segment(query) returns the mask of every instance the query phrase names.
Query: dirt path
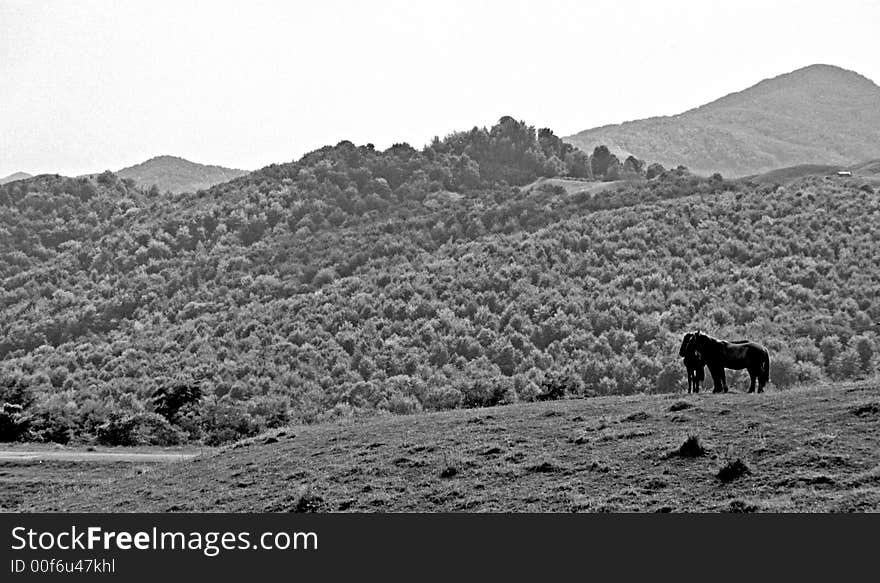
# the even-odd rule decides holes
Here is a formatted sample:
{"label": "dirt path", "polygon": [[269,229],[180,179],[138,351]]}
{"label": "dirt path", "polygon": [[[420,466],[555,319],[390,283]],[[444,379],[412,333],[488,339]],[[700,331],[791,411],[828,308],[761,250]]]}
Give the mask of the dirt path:
{"label": "dirt path", "polygon": [[123,452],[73,451],[21,450],[0,450],[0,462],[66,461],[77,462],[151,462],[155,463],[184,461],[196,457],[197,453],[145,453]]}

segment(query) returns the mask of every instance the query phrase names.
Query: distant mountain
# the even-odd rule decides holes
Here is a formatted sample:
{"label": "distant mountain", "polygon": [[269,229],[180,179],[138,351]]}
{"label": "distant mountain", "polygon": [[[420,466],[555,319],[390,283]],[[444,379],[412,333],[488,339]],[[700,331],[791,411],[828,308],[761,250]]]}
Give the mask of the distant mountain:
{"label": "distant mountain", "polygon": [[33,177],[30,174],[22,172],[17,172],[10,175],[0,179],[0,184],[4,184],[15,181],[22,180]]}
{"label": "distant mountain", "polygon": [[247,173],[247,171],[212,165],[204,165],[196,163],[175,156],[158,156],[136,165],[115,172],[119,177],[132,179],[140,186],[147,188],[155,184],[161,192],[170,191],[174,193],[192,192],[234,179]]}
{"label": "distant mountain", "polygon": [[641,159],[670,166],[684,165],[694,172],[705,174],[718,172],[731,177],[761,173],[775,169],[803,164],[843,165],[880,156],[880,87],[870,80],[854,72],[830,65],[813,65],[759,83],[740,92],[731,94],[705,105],[674,116],[650,118],[586,130],[563,139],[587,152],[604,143],[616,154],[634,155]]}
{"label": "distant mountain", "polygon": [[862,176],[867,176],[880,177],[880,159],[875,159],[857,165],[852,168],[853,173]]}

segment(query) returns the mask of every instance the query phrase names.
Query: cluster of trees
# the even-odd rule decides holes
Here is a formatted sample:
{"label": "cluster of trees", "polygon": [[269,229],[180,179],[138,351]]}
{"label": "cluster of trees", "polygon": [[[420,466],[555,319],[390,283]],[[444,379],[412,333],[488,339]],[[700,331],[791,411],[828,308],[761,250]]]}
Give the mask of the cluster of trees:
{"label": "cluster of trees", "polygon": [[[430,161],[439,161],[443,167],[459,169],[451,178],[443,181],[448,188],[463,189],[502,184],[525,185],[540,177],[566,176],[575,178],[605,180],[643,177],[647,172],[644,162],[630,155],[623,164],[606,146],[597,146],[591,155],[564,142],[549,129],[539,129],[536,135],[535,128],[507,116],[490,129],[474,128],[468,132],[455,133],[442,140],[436,138],[424,151]],[[655,174],[663,173],[663,166],[655,165]]]}
{"label": "cluster of trees", "polygon": [[[668,171],[634,161],[616,162],[598,148],[590,157],[567,146],[550,133],[504,117],[494,128],[455,134],[417,151],[403,144],[382,152],[344,142],[192,195],[161,195],[104,173],[97,180],[41,177],[0,187],[0,439],[95,440],[104,443],[225,442],[291,422],[311,422],[355,415],[391,414],[532,400],[546,394],[598,395],[681,390],[685,375],[676,354],[682,333],[697,326],[721,337],[750,337],[770,347],[775,386],[870,374],[877,366],[874,322],[880,321],[880,273],[871,268],[880,231],[880,202],[868,192],[813,178],[783,189],[695,176],[682,167]],[[589,195],[520,187],[548,174],[608,177],[609,167],[643,177]]]}

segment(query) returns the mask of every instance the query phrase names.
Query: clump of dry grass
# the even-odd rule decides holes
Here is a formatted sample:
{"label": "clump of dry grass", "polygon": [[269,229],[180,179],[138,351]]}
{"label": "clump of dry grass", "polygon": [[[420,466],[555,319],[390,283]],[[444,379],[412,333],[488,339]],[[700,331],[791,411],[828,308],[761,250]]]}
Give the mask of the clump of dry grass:
{"label": "clump of dry grass", "polygon": [[527,467],[525,471],[532,473],[550,473],[559,471],[562,469],[559,464],[551,460],[545,460],[534,464]]}
{"label": "clump of dry grass", "polygon": [[675,412],[694,407],[691,403],[683,400],[679,400],[672,404],[668,409],[669,412]]}
{"label": "clump of dry grass", "polygon": [[669,453],[666,457],[671,457],[694,458],[702,456],[706,454],[706,449],[697,435],[690,435],[678,449]]}
{"label": "clump of dry grass", "polygon": [[720,469],[716,476],[722,483],[728,483],[752,473],[749,468],[741,459],[737,458],[736,460],[728,462],[725,466]]}
{"label": "clump of dry grass", "polygon": [[447,466],[443,468],[440,474],[440,478],[449,478],[453,477],[459,473],[456,467],[451,466]]}
{"label": "clump of dry grass", "polygon": [[865,417],[880,414],[880,403],[876,402],[871,402],[862,404],[851,409],[851,414],[861,417]]}
{"label": "clump of dry grass", "polygon": [[735,499],[730,501],[727,507],[724,511],[731,513],[753,513],[759,510],[758,506],[740,499]]}
{"label": "clump of dry grass", "polygon": [[301,513],[316,512],[320,511],[323,505],[323,498],[313,492],[310,486],[306,486],[300,489],[294,509],[294,512]]}
{"label": "clump of dry grass", "polygon": [[455,477],[459,472],[454,460],[455,456],[450,456],[445,450],[442,455],[442,460],[440,477],[445,479]]}

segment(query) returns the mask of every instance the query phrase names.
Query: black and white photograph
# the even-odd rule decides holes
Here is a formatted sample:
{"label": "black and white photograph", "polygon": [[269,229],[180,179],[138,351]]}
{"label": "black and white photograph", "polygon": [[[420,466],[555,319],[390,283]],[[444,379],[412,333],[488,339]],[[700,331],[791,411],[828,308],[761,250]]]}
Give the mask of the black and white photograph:
{"label": "black and white photograph", "polygon": [[[196,1],[0,0],[0,512],[7,514],[261,514],[880,513],[880,2],[459,0]],[[13,531],[13,549],[36,545]]]}

